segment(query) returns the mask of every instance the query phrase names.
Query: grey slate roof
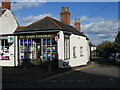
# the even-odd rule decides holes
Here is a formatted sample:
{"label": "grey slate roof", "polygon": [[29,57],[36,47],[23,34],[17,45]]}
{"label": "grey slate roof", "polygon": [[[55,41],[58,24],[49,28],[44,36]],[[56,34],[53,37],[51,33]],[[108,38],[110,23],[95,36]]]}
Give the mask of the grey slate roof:
{"label": "grey slate roof", "polygon": [[77,30],[73,27],[69,25],[63,23],[57,20],[47,16],[48,17],[46,17],[31,24],[27,26],[22,27],[18,27],[16,31],[15,30],[14,34],[18,33],[16,34],[22,33],[26,33],[35,32],[33,33],[37,32],[41,32],[40,31],[42,32],[45,31],[50,32],[52,29],[52,31],[56,31],[60,30],[61,31],[65,31],[78,35],[84,36],[87,37],[85,35]]}

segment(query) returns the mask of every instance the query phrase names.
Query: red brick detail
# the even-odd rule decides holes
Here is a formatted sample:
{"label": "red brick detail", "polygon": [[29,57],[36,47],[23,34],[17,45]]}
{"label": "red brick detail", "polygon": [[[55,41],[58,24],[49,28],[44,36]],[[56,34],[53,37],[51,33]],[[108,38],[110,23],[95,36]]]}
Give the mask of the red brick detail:
{"label": "red brick detail", "polygon": [[22,29],[26,28],[26,26],[18,26],[19,29],[16,30],[16,32],[19,31],[24,30]]}
{"label": "red brick detail", "polygon": [[75,22],[74,25],[75,28],[80,31],[80,23],[79,22]]}
{"label": "red brick detail", "polygon": [[70,12],[68,11],[64,11],[66,12],[61,12],[60,14],[62,24],[63,23],[70,25]]}
{"label": "red brick detail", "polygon": [[9,9],[10,10],[11,9],[10,0],[2,0],[2,9]]}

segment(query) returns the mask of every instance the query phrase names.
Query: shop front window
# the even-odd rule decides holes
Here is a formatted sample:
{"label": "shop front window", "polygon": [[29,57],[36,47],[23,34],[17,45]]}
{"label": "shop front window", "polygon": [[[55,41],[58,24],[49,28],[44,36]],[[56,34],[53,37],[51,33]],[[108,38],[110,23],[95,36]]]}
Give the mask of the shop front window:
{"label": "shop front window", "polygon": [[7,39],[0,39],[0,60],[9,60],[10,58],[9,48],[11,44],[10,42],[9,44]]}
{"label": "shop front window", "polygon": [[42,49],[43,47],[42,52],[42,56],[44,61],[47,60],[54,60],[56,56],[56,49],[55,45],[56,47],[55,43],[55,39],[51,38],[47,38],[45,39],[41,39],[43,43],[42,44]]}
{"label": "shop front window", "polygon": [[54,38],[42,38],[38,39],[20,39],[19,42],[19,53],[20,51],[19,57],[21,60],[26,58],[27,59],[33,59],[31,60],[39,59],[42,55],[42,59],[43,61],[50,60],[54,60],[56,57],[56,43]]}

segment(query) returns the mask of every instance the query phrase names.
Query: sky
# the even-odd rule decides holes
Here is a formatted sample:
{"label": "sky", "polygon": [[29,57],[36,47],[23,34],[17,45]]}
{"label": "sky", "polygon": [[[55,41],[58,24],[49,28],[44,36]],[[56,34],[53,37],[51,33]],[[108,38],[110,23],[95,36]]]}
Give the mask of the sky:
{"label": "sky", "polygon": [[73,26],[74,24],[75,19],[81,18],[80,19],[81,27],[81,31],[84,32],[84,33],[94,45],[98,45],[102,42],[107,40],[113,42],[118,32],[118,2],[49,2],[45,1],[47,2],[13,2],[11,3],[12,9],[12,11],[18,21],[18,23],[22,26],[24,26],[34,22],[43,18],[46,16],[49,16],[56,19],[60,21],[60,13],[62,9],[61,8],[62,6],[70,8],[69,9],[69,11],[71,15],[70,17],[71,23],[70,25]]}

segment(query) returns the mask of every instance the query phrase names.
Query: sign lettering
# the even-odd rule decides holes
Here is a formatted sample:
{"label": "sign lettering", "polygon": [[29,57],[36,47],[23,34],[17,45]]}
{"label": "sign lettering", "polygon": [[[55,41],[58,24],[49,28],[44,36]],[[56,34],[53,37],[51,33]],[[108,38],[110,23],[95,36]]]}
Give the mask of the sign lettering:
{"label": "sign lettering", "polygon": [[24,36],[19,36],[19,38],[50,38],[56,36],[53,34],[51,35],[36,35]]}

